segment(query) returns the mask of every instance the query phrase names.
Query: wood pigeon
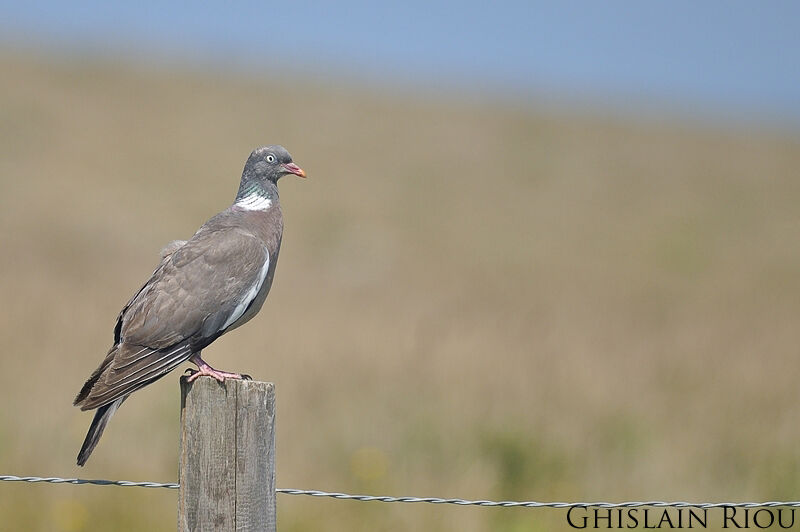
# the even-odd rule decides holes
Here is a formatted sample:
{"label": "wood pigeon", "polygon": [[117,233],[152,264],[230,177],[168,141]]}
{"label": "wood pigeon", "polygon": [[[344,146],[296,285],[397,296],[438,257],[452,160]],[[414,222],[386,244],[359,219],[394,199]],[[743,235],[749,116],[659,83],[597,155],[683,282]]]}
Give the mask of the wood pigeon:
{"label": "wood pigeon", "polygon": [[283,222],[276,181],[290,173],[305,178],[305,172],[295,164],[285,147],[273,145],[254,149],[245,164],[238,192],[233,205],[209,219],[188,241],[173,241],[162,250],[160,262],[150,278],[121,310],[116,320],[113,345],[103,361],[84,384],[73,403],[83,410],[97,410],[77,458],[78,465],[84,465],[98,442],[109,419],[130,394],[160,378],[187,360],[197,365],[189,381],[205,375],[219,380],[248,378],[239,374],[216,370],[202,360],[200,351],[219,337],[249,321],[261,308],[272,284],[282,238]]}

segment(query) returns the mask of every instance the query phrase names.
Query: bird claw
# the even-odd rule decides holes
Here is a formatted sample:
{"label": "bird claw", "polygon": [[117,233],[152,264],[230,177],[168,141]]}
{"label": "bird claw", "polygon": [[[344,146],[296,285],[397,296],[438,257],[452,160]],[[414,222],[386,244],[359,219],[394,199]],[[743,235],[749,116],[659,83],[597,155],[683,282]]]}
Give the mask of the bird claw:
{"label": "bird claw", "polygon": [[201,359],[199,355],[189,360],[198,365],[198,369],[187,368],[184,374],[189,373],[187,380],[188,384],[202,376],[212,377],[219,382],[222,383],[227,379],[240,380],[253,380],[249,375],[216,370]]}
{"label": "bird claw", "polygon": [[251,381],[253,380],[251,376],[248,374],[241,374],[241,379],[243,380],[247,380]]}

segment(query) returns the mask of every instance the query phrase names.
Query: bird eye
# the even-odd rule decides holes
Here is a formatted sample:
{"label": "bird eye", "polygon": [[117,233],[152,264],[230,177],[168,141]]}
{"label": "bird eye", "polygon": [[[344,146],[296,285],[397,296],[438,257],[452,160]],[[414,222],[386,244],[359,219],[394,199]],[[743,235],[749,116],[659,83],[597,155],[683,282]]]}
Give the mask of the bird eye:
{"label": "bird eye", "polygon": [[274,163],[276,159],[274,155],[270,154],[266,157],[267,162],[272,163]]}

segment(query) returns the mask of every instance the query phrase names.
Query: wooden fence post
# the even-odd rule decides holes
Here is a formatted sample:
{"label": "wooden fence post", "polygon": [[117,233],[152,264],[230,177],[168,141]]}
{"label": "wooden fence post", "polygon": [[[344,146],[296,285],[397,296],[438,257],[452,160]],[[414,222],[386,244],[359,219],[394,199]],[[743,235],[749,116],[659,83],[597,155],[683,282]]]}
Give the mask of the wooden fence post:
{"label": "wooden fence post", "polygon": [[274,437],[275,400],[273,383],[231,380],[220,383],[210,377],[202,377],[189,384],[184,376],[181,380],[181,436],[179,470],[179,506],[178,531],[233,530],[276,531],[276,501],[275,492]]}

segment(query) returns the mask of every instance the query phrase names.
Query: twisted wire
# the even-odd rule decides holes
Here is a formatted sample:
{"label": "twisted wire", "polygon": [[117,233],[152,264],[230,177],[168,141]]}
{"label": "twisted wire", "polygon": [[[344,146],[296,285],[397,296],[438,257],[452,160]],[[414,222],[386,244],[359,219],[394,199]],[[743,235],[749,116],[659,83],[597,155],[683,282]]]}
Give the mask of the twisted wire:
{"label": "twisted wire", "polygon": [[[277,493],[369,502],[451,504],[465,506],[506,507],[547,508],[563,509],[576,507],[611,508],[630,508],[643,507],[666,508],[689,508],[708,509],[725,507],[746,508],[781,507],[800,508],[800,501],[733,502],[696,502],[674,501],[641,501],[611,502],[598,501],[592,502],[562,502],[469,500],[456,498],[368,495],[350,494],[317,490],[277,489]],[[0,475],[0,481],[58,483],[78,485],[85,484],[89,485],[179,489],[179,483],[139,482],[120,480],[87,479],[71,478]]]}
{"label": "twisted wire", "polygon": [[59,483],[79,485],[84,484],[107,486],[111,485],[127,487],[164,488],[175,489],[179,488],[179,484],[175,483],[139,482],[120,480],[86,479],[73,478],[45,477],[4,475],[0,475],[0,481],[9,481],[14,482],[18,481],[35,483],[39,482],[50,483]]}

